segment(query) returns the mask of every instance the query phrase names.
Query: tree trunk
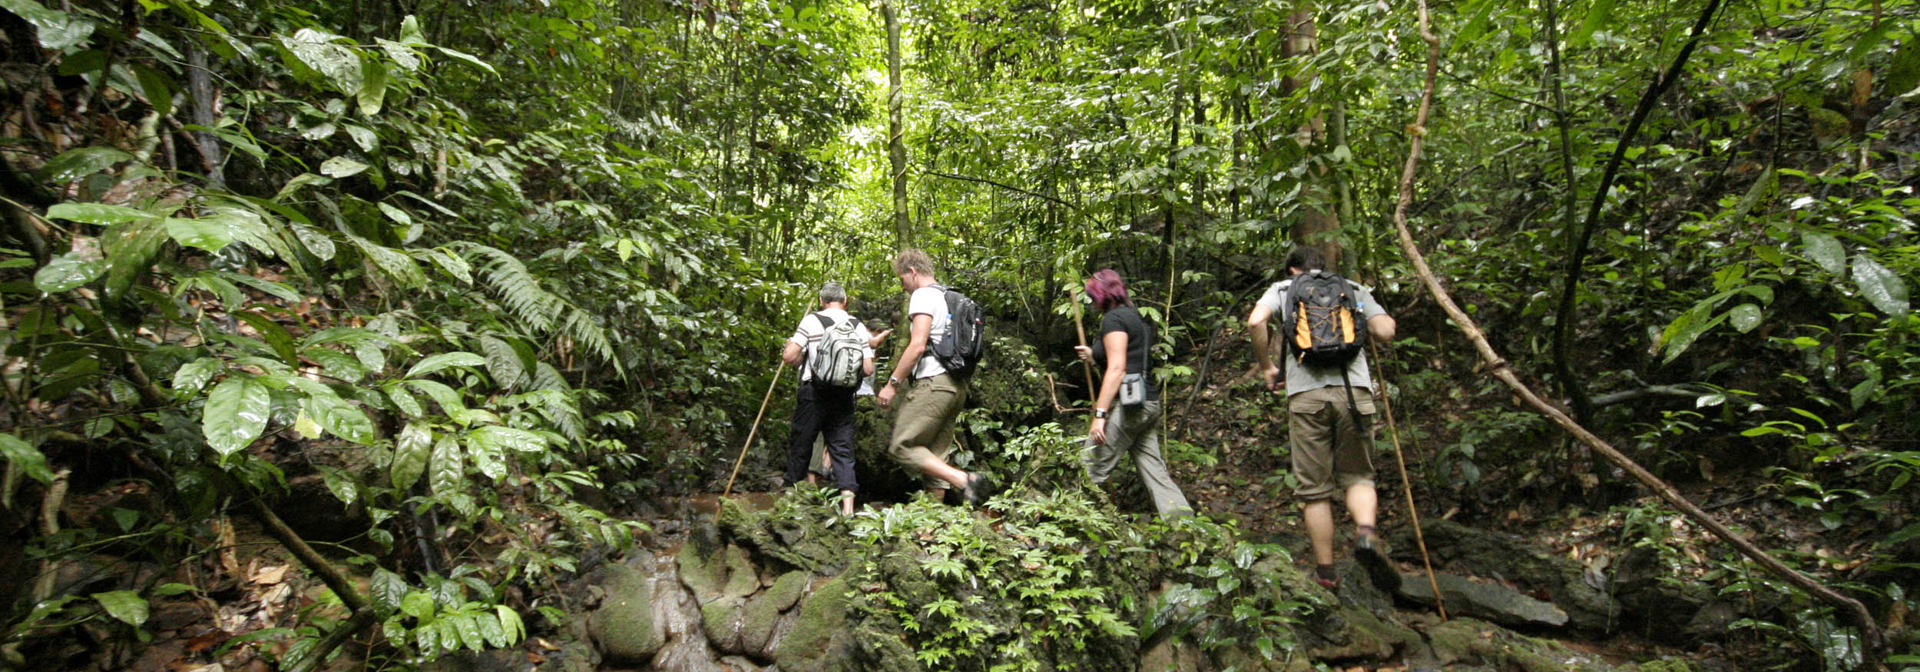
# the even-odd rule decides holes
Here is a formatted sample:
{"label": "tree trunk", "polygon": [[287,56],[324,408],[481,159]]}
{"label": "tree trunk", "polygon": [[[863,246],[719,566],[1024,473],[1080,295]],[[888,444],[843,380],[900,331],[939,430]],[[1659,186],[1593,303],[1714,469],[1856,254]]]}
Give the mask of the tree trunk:
{"label": "tree trunk", "polygon": [[[1321,180],[1326,177],[1325,170],[1315,170],[1300,192],[1305,202],[1302,219],[1292,237],[1297,243],[1316,245],[1323,252],[1330,270],[1339,268],[1342,249],[1336,235],[1341,223],[1337,214],[1328,207],[1328,191]],[[1288,35],[1283,44],[1282,58],[1307,58],[1317,52],[1317,30],[1313,8],[1307,7],[1290,14],[1288,18]],[[1315,152],[1324,146],[1326,123],[1324,117],[1316,115],[1302,123],[1297,132],[1307,152]],[[1290,97],[1304,90],[1316,76],[1309,71],[1299,75],[1290,75],[1281,82],[1285,96]]]}
{"label": "tree trunk", "polygon": [[903,103],[900,28],[897,14],[890,0],[881,0],[880,9],[884,19],[887,36],[888,92],[888,148],[892,193],[892,217],[896,235],[897,248],[904,250],[914,245],[907,205],[906,153],[903,138],[904,126],[902,108]]}

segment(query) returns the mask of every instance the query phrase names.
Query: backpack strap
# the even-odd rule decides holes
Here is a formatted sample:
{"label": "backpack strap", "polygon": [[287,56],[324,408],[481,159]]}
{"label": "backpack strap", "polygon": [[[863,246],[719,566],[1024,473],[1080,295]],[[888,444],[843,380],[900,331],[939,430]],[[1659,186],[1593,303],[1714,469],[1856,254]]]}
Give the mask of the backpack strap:
{"label": "backpack strap", "polygon": [[821,312],[816,312],[812,314],[821,322],[824,331],[832,328],[835,323],[833,319]]}

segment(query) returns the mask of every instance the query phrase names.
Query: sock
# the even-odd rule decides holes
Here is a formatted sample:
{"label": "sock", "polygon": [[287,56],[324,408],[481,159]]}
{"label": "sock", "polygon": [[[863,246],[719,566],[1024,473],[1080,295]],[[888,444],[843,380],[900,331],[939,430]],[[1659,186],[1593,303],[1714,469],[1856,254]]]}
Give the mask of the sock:
{"label": "sock", "polygon": [[1358,536],[1373,536],[1375,532],[1374,526],[1366,525],[1358,526]]}

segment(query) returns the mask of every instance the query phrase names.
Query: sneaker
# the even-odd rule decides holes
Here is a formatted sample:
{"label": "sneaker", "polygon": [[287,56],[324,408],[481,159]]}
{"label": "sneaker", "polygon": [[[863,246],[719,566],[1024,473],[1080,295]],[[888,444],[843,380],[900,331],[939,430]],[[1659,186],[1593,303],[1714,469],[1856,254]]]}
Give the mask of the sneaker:
{"label": "sneaker", "polygon": [[1355,543],[1355,559],[1365,571],[1376,588],[1390,595],[1395,594],[1399,589],[1401,582],[1400,574],[1386,555],[1385,544],[1374,535],[1367,534],[1357,537]]}
{"label": "sneaker", "polygon": [[1336,589],[1340,582],[1340,577],[1334,565],[1315,565],[1313,573],[1313,580],[1324,588],[1331,590]]}
{"label": "sneaker", "polygon": [[966,504],[978,506],[993,494],[993,484],[984,474],[969,471],[967,484],[962,490],[962,499]]}

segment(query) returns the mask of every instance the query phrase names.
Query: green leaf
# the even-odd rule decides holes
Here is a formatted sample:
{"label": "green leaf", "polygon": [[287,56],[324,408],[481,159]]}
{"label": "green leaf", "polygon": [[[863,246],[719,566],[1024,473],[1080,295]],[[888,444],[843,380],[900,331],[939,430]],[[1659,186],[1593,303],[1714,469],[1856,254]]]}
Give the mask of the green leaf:
{"label": "green leaf", "polygon": [[1843,246],[1834,236],[1823,233],[1808,232],[1803,234],[1802,241],[1808,258],[1828,272],[1837,276],[1842,274],[1846,268],[1846,254]]}
{"label": "green leaf", "polygon": [[107,613],[115,619],[132,626],[139,627],[145,624],[149,617],[149,602],[134,591],[121,590],[99,593],[94,593],[91,597],[101,604]]}
{"label": "green leaf", "polygon": [[32,445],[10,433],[0,433],[0,456],[4,456],[6,460],[22,473],[43,484],[50,484],[54,476],[43,453]]}
{"label": "green leaf", "polygon": [[511,390],[519,386],[527,374],[518,352],[510,343],[492,335],[483,335],[480,340],[481,348],[485,354],[486,366],[495,381],[502,389]]}
{"label": "green leaf", "polygon": [[513,644],[496,613],[483,613],[475,616],[479,631],[485,638],[486,644],[494,648],[505,648]]}
{"label": "green leaf", "polygon": [[390,470],[390,478],[393,486],[404,493],[413,486],[425,472],[432,452],[433,435],[432,431],[418,424],[410,423],[396,436],[395,451]]}
{"label": "green leaf", "polygon": [[338,468],[324,465],[319,465],[318,469],[328,490],[345,505],[352,506],[358,499],[358,483],[344,471]]}
{"label": "green leaf", "polygon": [[[479,616],[472,613],[460,613],[457,618],[452,619],[461,640],[469,650],[478,652],[484,649],[486,645],[486,640],[478,624]],[[491,614],[486,617],[491,619]]]}
{"label": "green leaf", "polygon": [[407,15],[402,21],[400,42],[409,46],[422,47],[431,45],[425,41],[423,31],[420,26],[418,17],[414,15]]}
{"label": "green leaf", "polygon": [[43,181],[62,183],[72,182],[96,173],[104,171],[121,162],[131,161],[136,158],[122,150],[108,147],[84,147],[67,151],[47,162],[38,173]]}
{"label": "green leaf", "polygon": [[1909,311],[1909,292],[1903,280],[1893,272],[1866,255],[1855,255],[1853,262],[1853,278],[1862,295],[1879,310],[1893,317],[1904,317]]}
{"label": "green leaf", "polygon": [[358,174],[369,169],[368,165],[346,157],[337,156],[328,159],[321,164],[320,174],[333,178],[343,178]]}
{"label": "green leaf", "polygon": [[408,71],[418,71],[420,64],[420,57],[412,48],[400,43],[376,37],[376,43],[392,61]]}
{"label": "green leaf", "polygon": [[400,605],[401,611],[406,614],[422,621],[431,621],[436,613],[436,605],[431,595],[424,591],[411,591],[402,598]]}
{"label": "green leaf", "polygon": [[363,75],[359,56],[351,47],[333,43],[346,38],[310,28],[303,28],[291,36],[282,36],[279,43],[301,64],[318,73],[339,92],[350,95],[357,93],[363,87]]}
{"label": "green leaf", "polygon": [[282,360],[290,366],[298,366],[299,362],[291,334],[283,327],[270,318],[257,312],[246,310],[233,311],[232,315],[250,325]]}
{"label": "green leaf", "polygon": [[130,207],[97,203],[75,203],[70,202],[53,205],[47,210],[47,218],[58,219],[98,225],[110,225],[156,218],[154,214]]}
{"label": "green leaf", "polygon": [[524,624],[518,613],[506,605],[496,605],[495,608],[502,627],[506,632],[510,644],[524,640],[526,633]]}
{"label": "green leaf", "polygon": [[407,385],[433,399],[440,405],[443,412],[450,414],[465,407],[458,392],[444,384],[431,380],[421,379],[407,380]]}
{"label": "green leaf", "polygon": [[437,495],[447,495],[457,493],[464,489],[466,476],[465,456],[459,443],[449,436],[443,435],[437,439],[430,459],[429,483],[431,491]]}
{"label": "green leaf", "polygon": [[172,388],[178,391],[197,391],[203,388],[223,366],[221,360],[209,357],[204,357],[180,366],[174,373],[172,379]]}
{"label": "green leaf", "polygon": [[502,426],[485,426],[473,430],[472,435],[478,440],[486,445],[514,450],[520,452],[539,452],[548,448],[545,439],[538,434],[525,430]]}
{"label": "green leaf", "polygon": [[1739,333],[1749,333],[1762,322],[1763,312],[1759,306],[1749,303],[1745,303],[1734,307],[1729,312],[1730,323]]}
{"label": "green leaf", "polygon": [[73,251],[52,259],[35,273],[34,284],[39,290],[51,294],[66,292],[86,284],[97,278],[106,271],[106,265],[102,261],[83,258]]}
{"label": "green leaf", "polygon": [[405,378],[415,378],[453,367],[479,367],[487,364],[487,360],[479,355],[462,351],[438,354],[428,357],[415,365],[405,374]]}
{"label": "green leaf", "polygon": [[106,231],[102,238],[102,248],[105,253],[107,268],[103,288],[107,296],[118,299],[132,290],[134,282],[146,273],[165,242],[169,239],[162,218],[152,217],[115,226]]}
{"label": "green leaf", "polygon": [[406,288],[416,288],[426,284],[425,274],[413,258],[400,251],[357,237],[351,237],[352,242],[362,251],[373,264],[399,285]]}
{"label": "green leaf", "polygon": [[165,219],[166,230],[171,238],[182,245],[199,248],[212,252],[217,252],[233,242],[233,235],[227,222],[216,218],[203,218],[191,219],[170,217]]}
{"label": "green leaf", "polygon": [[356,96],[359,110],[363,116],[372,117],[379,114],[383,106],[388,80],[386,67],[380,62],[369,57],[362,60],[361,68],[364,76],[362,84]]}
{"label": "green leaf", "polygon": [[91,36],[95,29],[95,24],[90,20],[61,11],[51,10],[33,0],[0,0],[0,6],[24,19],[35,28],[40,47],[49,50],[61,51],[84,42]]}
{"label": "green leaf", "polygon": [[384,613],[389,613],[399,610],[411,589],[401,576],[384,568],[376,568],[371,578],[369,591],[373,599],[374,607]]}
{"label": "green leaf", "polygon": [[1876,377],[1871,377],[1852,387],[1849,392],[1850,402],[1853,410],[1857,411],[1869,404],[1874,400],[1882,388],[1882,381]]}
{"label": "green leaf", "polygon": [[[144,64],[133,64],[132,69],[143,95],[159,117],[164,118],[170,114],[174,92],[171,80],[162,72]],[[152,31],[142,31],[143,36]]]}
{"label": "green leaf", "polygon": [[325,395],[308,396],[307,410],[321,426],[331,433],[354,443],[369,445],[379,439],[373,423],[359,407],[337,396]]}
{"label": "green leaf", "polygon": [[476,430],[468,434],[466,446],[468,459],[478,471],[487,478],[497,481],[504,478],[507,472],[504,454],[500,445],[489,441],[487,436]]}
{"label": "green leaf", "polygon": [[417,398],[400,386],[391,384],[384,387],[383,390],[392,403],[406,416],[410,418],[417,418],[424,415],[424,409]]}
{"label": "green leaf", "polygon": [[309,252],[322,261],[329,261],[335,256],[337,251],[333,240],[320,230],[306,225],[294,224],[291,227],[296,237]]}
{"label": "green leaf", "polygon": [[[273,197],[277,201],[285,199],[302,188],[309,185],[326,186],[332,183],[332,178],[312,173],[303,173],[289,180]],[[320,256],[324,259],[332,257],[331,252],[324,255],[315,250],[316,256]],[[301,237],[304,243],[305,237]]]}
{"label": "green leaf", "polygon": [[435,46],[434,48],[443,54],[455,60],[480,68],[491,74],[498,75],[497,71],[490,65],[478,58],[469,54],[456,50],[444,47]]}
{"label": "green leaf", "polygon": [[1573,44],[1584,44],[1589,42],[1593,33],[1600,29],[1605,28],[1610,24],[1617,0],[1595,0],[1578,29],[1569,38],[1569,42]]}
{"label": "green leaf", "polygon": [[1662,363],[1670,362],[1682,353],[1700,336],[1727,318],[1726,314],[1710,317],[1713,306],[1711,302],[1702,302],[1669,324],[1663,332],[1661,343],[1666,353]]}
{"label": "green leaf", "polygon": [[271,398],[268,388],[250,378],[231,377],[216,385],[208,397],[203,415],[202,430],[209,446],[224,458],[244,449],[260,436],[266,427],[271,405]]}

